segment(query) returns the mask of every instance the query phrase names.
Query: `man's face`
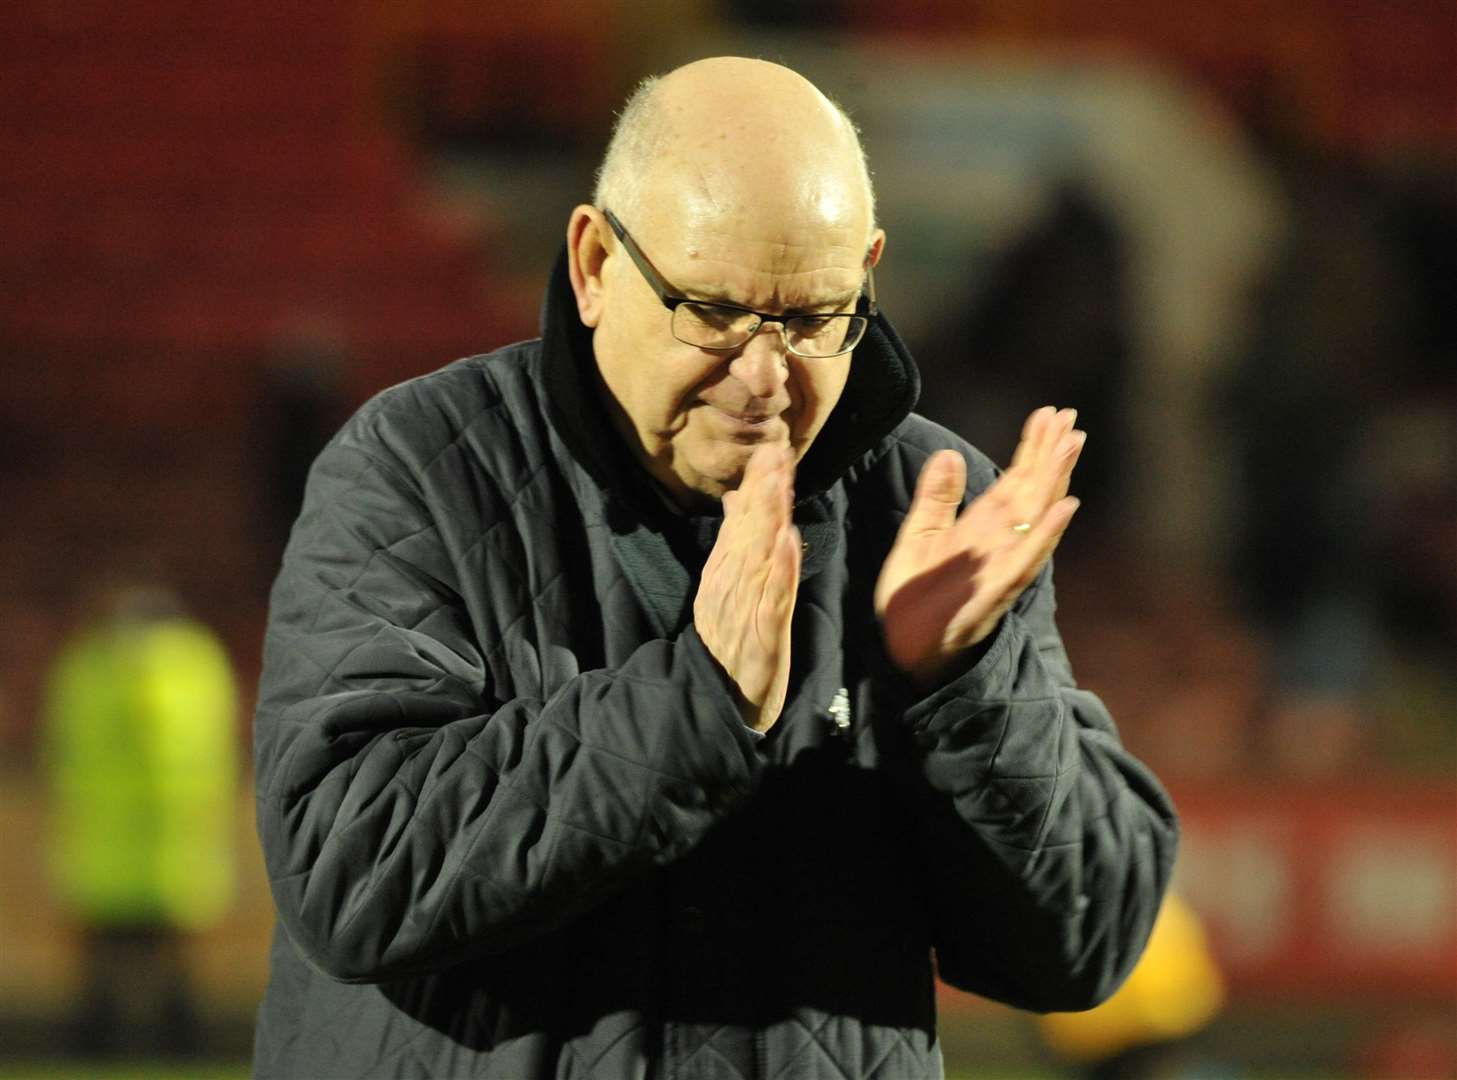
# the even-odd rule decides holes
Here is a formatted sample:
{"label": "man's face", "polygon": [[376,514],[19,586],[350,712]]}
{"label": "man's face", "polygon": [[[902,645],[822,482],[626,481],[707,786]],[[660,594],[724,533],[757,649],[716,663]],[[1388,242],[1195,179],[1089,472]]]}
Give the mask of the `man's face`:
{"label": "man's face", "polygon": [[[671,315],[614,236],[602,270],[602,304],[593,348],[617,423],[651,472],[684,505],[718,498],[738,485],[750,454],[760,444],[788,445],[801,460],[835,406],[847,381],[852,354],[810,360],[788,352],[776,324],[766,324],[748,343],[730,352],[708,351],[676,340],[671,330]],[[758,224],[745,215],[689,214],[676,221],[622,222],[659,274],[680,294],[695,299],[732,303],[764,312],[794,314],[852,310],[863,284],[867,259],[866,221],[858,214],[834,222]]]}

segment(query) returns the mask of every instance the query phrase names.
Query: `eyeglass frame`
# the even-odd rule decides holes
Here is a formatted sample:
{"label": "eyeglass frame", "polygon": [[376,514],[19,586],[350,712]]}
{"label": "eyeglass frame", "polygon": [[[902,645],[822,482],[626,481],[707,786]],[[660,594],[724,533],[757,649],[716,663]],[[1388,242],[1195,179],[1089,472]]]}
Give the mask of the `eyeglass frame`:
{"label": "eyeglass frame", "polygon": [[[866,311],[792,315],[761,312],[741,305],[718,301],[699,300],[683,295],[663,279],[613,212],[604,207],[601,212],[644,278],[671,315],[683,304],[688,303],[736,311],[755,316],[759,320],[741,343],[731,346],[706,346],[684,341],[693,347],[715,352],[728,352],[741,348],[754,338],[767,323],[779,325],[781,338],[788,352],[807,360],[831,359],[851,353],[862,341],[871,321],[878,313],[872,266],[867,265],[860,298],[866,302]],[[860,317],[866,320],[865,328],[853,344],[834,353],[815,355],[798,352],[789,342],[786,322],[799,318],[822,318],[826,317]]]}

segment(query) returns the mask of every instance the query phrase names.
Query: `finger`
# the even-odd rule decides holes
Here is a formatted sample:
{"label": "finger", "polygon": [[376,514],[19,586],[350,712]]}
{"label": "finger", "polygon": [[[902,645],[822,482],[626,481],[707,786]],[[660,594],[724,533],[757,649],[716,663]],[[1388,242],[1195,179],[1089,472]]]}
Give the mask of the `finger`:
{"label": "finger", "polygon": [[1058,501],[1026,535],[990,554],[981,566],[976,587],[971,597],[950,621],[947,637],[964,645],[971,643],[978,627],[984,628],[1012,606],[1035,578],[1054,551],[1080,504],[1076,498],[1069,497]]}
{"label": "finger", "polygon": [[1040,407],[1029,414],[1024,424],[1020,439],[1008,469],[1010,471],[1027,465],[1040,441],[1043,426],[1055,415],[1056,411],[1051,405]]}
{"label": "finger", "polygon": [[1059,409],[1048,433],[1047,439],[1049,448],[1055,446],[1060,439],[1075,428],[1078,413],[1077,409],[1069,407]]}
{"label": "finger", "polygon": [[741,487],[773,472],[790,455],[787,447],[770,444],[762,444],[753,450],[745,467],[744,475]]}
{"label": "finger", "polygon": [[737,489],[739,503],[744,511],[751,511],[758,507],[767,489],[775,486],[775,478],[787,459],[792,460],[786,448],[761,444],[752,452],[746,464]]}
{"label": "finger", "polygon": [[[750,527],[761,532],[768,540],[771,547],[779,531],[791,524],[793,511],[793,475],[792,458],[787,457],[761,478],[749,496],[752,503]],[[767,558],[770,550],[765,549],[762,554]]]}
{"label": "finger", "polygon": [[764,708],[771,717],[776,717],[782,709],[787,691],[792,635],[792,624],[798,589],[802,552],[802,545],[799,530],[791,524],[781,530],[775,553],[775,572],[771,576],[773,603],[769,605],[774,621],[764,637],[776,675],[769,686]]}
{"label": "finger", "polygon": [[802,550],[799,530],[791,524],[777,532],[772,556],[755,609],[757,636],[769,648],[783,648],[788,646],[787,630],[793,611],[798,589]]}
{"label": "finger", "polygon": [[1055,410],[1038,432],[1038,439],[1031,458],[1029,472],[1040,478],[1050,461],[1055,460],[1058,448],[1062,440],[1075,424],[1077,413],[1073,408]]}
{"label": "finger", "polygon": [[1040,467],[1051,454],[1054,446],[1064,432],[1070,428],[1076,415],[1075,411],[1070,409],[1053,409],[1051,414],[1041,428],[1035,448],[1034,462]]}
{"label": "finger", "polygon": [[744,524],[744,564],[741,571],[746,580],[759,580],[769,573],[781,532],[789,520],[782,510],[783,502],[777,491],[765,492]]}
{"label": "finger", "polygon": [[1074,497],[1064,497],[1056,501],[1024,537],[1021,545],[1024,549],[1025,560],[1021,568],[1010,576],[1017,582],[1018,594],[1033,579],[1056,548],[1080,505],[1080,500]]}
{"label": "finger", "polygon": [[1065,495],[1070,476],[1072,460],[1080,449],[1083,436],[1073,431],[1078,412],[1071,408],[1059,410],[1040,428],[1035,446],[1028,456],[1025,469],[1020,473],[1011,506],[1011,513],[1017,522],[1032,522],[1037,520],[1053,502]]}
{"label": "finger", "polygon": [[1087,432],[1075,429],[1065,436],[1065,441],[1060,448],[1055,470],[1053,488],[1050,499],[1054,503],[1067,495],[1073,471],[1079,460],[1087,439]]}
{"label": "finger", "polygon": [[955,524],[958,510],[965,493],[967,466],[960,452],[947,449],[932,455],[921,469],[911,504],[901,528],[901,534],[920,534],[948,529]]}
{"label": "finger", "polygon": [[775,558],[775,584],[780,591],[789,612],[792,613],[799,585],[803,551],[803,545],[800,530],[792,524],[781,530]]}
{"label": "finger", "polygon": [[786,447],[766,446],[756,449],[750,463],[755,465],[754,485],[750,490],[751,496],[765,500],[760,506],[768,505],[771,500],[775,505],[788,497],[792,505],[792,488],[795,470],[794,454]]}
{"label": "finger", "polygon": [[1057,500],[1029,534],[1029,541],[1041,547],[1049,554],[1061,538],[1082,503],[1079,498],[1067,496]]}
{"label": "finger", "polygon": [[793,492],[792,488],[793,456],[784,448],[760,447],[751,455],[738,488],[723,495],[724,521],[722,536],[725,532],[729,541],[753,548],[755,557],[767,559],[775,532],[792,517]]}
{"label": "finger", "polygon": [[1006,524],[1033,520],[1042,513],[1050,502],[1053,483],[1049,469],[1049,461],[1055,458],[1054,447],[1076,419],[1075,410],[1043,406],[1030,415],[1024,429],[1024,435],[1012,464],[1003,476],[998,498],[1006,507]]}
{"label": "finger", "polygon": [[1033,520],[1059,499],[1066,495],[1072,473],[1086,440],[1086,432],[1074,429],[1062,434],[1050,449],[1027,493],[1027,503],[1019,508],[1025,520]]}

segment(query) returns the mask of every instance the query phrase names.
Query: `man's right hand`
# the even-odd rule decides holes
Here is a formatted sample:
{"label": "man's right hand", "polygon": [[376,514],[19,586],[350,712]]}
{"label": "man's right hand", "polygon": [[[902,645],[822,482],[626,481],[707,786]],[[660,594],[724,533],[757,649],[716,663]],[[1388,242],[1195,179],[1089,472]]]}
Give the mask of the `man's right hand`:
{"label": "man's right hand", "polygon": [[768,731],[777,720],[785,702],[790,661],[791,623],[798,590],[802,542],[792,520],[794,458],[786,447],[761,446],[751,455],[739,487],[722,498],[724,521],[705,566],[694,602],[694,623],[700,637],[737,687],[740,711],[746,724],[758,732]]}

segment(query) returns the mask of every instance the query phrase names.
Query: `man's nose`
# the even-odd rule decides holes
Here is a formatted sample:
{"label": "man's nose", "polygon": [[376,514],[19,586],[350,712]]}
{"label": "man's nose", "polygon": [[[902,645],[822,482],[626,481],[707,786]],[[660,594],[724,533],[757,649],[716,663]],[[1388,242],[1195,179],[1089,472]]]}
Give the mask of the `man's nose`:
{"label": "man's nose", "polygon": [[788,359],[781,326],[778,322],[765,322],[732,360],[729,373],[742,382],[754,397],[772,397],[784,384],[788,375]]}

